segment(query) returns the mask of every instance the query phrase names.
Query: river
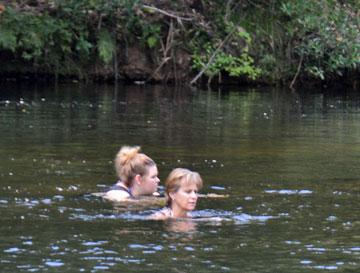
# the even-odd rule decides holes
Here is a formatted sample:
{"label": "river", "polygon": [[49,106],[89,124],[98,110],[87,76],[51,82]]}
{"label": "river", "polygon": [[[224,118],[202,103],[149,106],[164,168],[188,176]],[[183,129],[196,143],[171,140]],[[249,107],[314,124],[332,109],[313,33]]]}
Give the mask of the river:
{"label": "river", "polygon": [[[0,87],[0,209],[1,215],[0,238],[0,272],[244,272],[248,273],[271,272],[297,273],[314,272],[360,272],[360,170],[358,161],[360,157],[360,94],[351,91],[303,90],[296,92],[274,88],[250,88],[226,87],[216,91],[158,86],[128,86],[65,84],[53,86],[9,83]],[[199,172],[205,181],[202,192],[229,195],[224,199],[200,198],[196,214],[199,218],[216,217],[217,220],[191,221],[146,221],[146,216],[160,208],[155,205],[140,209],[136,207],[123,208],[94,197],[89,193],[102,191],[116,181],[113,160],[120,147],[126,145],[138,145],[157,162],[162,183],[173,167],[185,167]]]}

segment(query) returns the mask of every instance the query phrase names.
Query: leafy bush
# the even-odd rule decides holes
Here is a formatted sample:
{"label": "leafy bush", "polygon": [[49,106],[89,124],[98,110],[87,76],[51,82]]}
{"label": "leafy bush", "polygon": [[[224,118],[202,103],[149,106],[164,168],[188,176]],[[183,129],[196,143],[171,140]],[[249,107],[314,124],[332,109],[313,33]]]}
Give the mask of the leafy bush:
{"label": "leafy bush", "polygon": [[291,38],[294,42],[294,51],[304,59],[303,63],[304,71],[313,76],[325,79],[326,75],[336,74],[341,75],[346,68],[357,68],[360,64],[360,34],[359,29],[360,21],[358,16],[351,10],[349,6],[340,4],[336,1],[294,1],[284,3],[281,7],[281,11],[291,19],[287,26],[293,35]]}
{"label": "leafy bush", "polygon": [[231,76],[237,77],[242,76],[246,76],[254,80],[261,74],[261,70],[255,67],[253,59],[251,58],[246,50],[238,56],[234,56],[221,50],[216,54],[213,60],[209,64],[209,61],[215,50],[210,44],[207,44],[203,52],[193,55],[193,67],[200,70],[208,65],[204,73],[210,78],[214,77],[223,71],[228,73]]}
{"label": "leafy bush", "polygon": [[13,58],[36,71],[44,71],[57,74],[82,75],[93,64],[111,64],[116,54],[127,52],[119,46],[128,47],[134,45],[142,47],[152,59],[156,71],[166,68],[176,72],[176,53],[178,49],[188,52],[193,58],[193,67],[196,73],[204,73],[209,79],[224,72],[233,77],[246,77],[250,79],[266,78],[271,81],[294,81],[297,77],[304,79],[310,78],[326,79],[343,74],[348,71],[358,71],[360,66],[360,30],[359,1],[348,0],[346,4],[339,0],[285,0],[252,0],[236,1],[230,0],[174,1],[106,0],[24,1],[6,1],[6,5],[0,5],[0,50]]}

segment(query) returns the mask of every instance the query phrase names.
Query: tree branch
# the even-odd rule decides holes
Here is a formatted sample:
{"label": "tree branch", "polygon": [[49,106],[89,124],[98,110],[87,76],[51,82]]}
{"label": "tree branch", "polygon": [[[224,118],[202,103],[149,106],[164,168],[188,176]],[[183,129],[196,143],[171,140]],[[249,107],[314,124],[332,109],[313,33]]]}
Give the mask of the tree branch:
{"label": "tree branch", "polygon": [[142,5],[142,6],[144,9],[148,9],[153,11],[158,12],[169,17],[174,18],[178,20],[191,21],[194,19],[192,18],[188,18],[176,15],[177,14],[173,14],[161,9],[151,6],[146,5]]}
{"label": "tree branch", "polygon": [[294,89],[293,87],[299,74],[300,73],[303,60],[303,55],[301,55],[297,70],[297,71],[289,87],[289,88],[293,90]]}
{"label": "tree branch", "polygon": [[234,30],[230,32],[227,36],[219,45],[213,53],[206,65],[203,68],[190,82],[190,85],[192,85],[196,83],[199,78],[204,74],[209,67],[220,50],[228,41],[236,30],[236,28],[234,28]]}

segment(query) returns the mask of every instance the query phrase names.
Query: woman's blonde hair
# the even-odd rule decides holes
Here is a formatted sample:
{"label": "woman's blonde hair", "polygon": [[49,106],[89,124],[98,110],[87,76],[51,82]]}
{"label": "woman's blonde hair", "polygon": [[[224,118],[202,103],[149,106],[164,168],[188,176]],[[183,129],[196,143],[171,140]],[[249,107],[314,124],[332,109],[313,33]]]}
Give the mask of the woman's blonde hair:
{"label": "woman's blonde hair", "polygon": [[171,202],[170,193],[177,192],[183,183],[188,184],[194,184],[196,185],[198,190],[202,189],[203,183],[202,179],[199,173],[191,171],[187,169],[181,168],[177,168],[173,170],[172,170],[168,176],[165,183],[165,189],[166,203],[169,208],[171,206]]}
{"label": "woman's blonde hair", "polygon": [[116,156],[115,161],[115,167],[117,175],[122,182],[128,187],[130,187],[132,182],[136,175],[142,175],[140,176],[146,175],[148,171],[148,167],[157,165],[152,159],[146,155],[140,152],[141,147],[137,146],[123,146],[119,151]]}

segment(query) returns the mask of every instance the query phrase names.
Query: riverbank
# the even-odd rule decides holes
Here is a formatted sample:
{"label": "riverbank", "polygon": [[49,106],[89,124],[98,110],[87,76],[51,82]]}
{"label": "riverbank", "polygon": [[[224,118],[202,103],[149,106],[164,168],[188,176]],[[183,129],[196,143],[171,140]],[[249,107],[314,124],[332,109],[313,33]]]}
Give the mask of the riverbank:
{"label": "riverbank", "polygon": [[203,84],[243,84],[268,85],[279,84],[294,88],[304,85],[325,85],[340,83],[358,88],[360,60],[359,2],[349,0],[347,4],[335,1],[284,1],[280,4],[273,0],[265,3],[254,1],[243,1],[239,3],[230,0],[223,2],[189,0],[181,2],[167,1],[115,1],[107,2],[82,0],[84,1],[2,1],[0,8],[0,60],[2,64],[0,74],[2,80],[88,81],[138,83],[165,83],[194,85]]}

